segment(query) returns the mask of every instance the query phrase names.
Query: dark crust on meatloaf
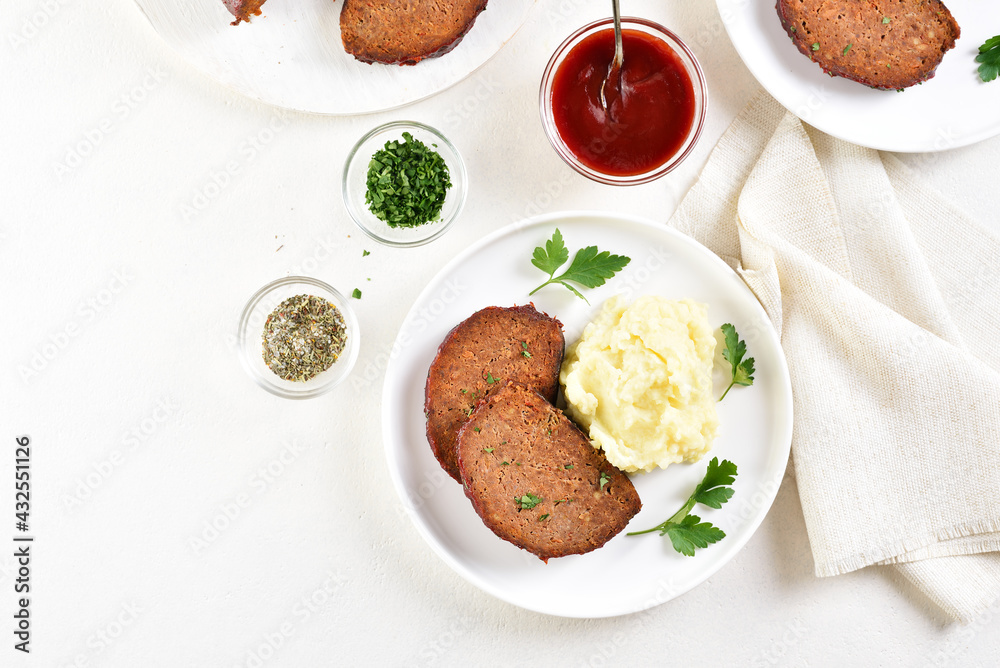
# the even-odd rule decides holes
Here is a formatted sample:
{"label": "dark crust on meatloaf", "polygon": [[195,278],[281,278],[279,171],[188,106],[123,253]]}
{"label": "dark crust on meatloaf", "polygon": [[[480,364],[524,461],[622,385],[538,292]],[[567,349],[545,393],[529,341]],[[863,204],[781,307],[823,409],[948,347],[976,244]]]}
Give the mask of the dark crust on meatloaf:
{"label": "dark crust on meatloaf", "polygon": [[261,11],[260,7],[267,0],[223,0],[226,7],[237,19],[230,24],[236,26],[242,21],[249,22],[251,15],[260,15]]}
{"label": "dark crust on meatloaf", "polygon": [[899,90],[932,78],[945,53],[955,46],[955,41],[960,35],[960,28],[947,7],[939,0],[777,0],[776,8],[782,25],[798,49],[831,75],[844,77],[878,89]]}
{"label": "dark crust on meatloaf", "polygon": [[451,51],[472,27],[479,14],[486,8],[487,0],[344,0],[340,16],[341,38],[345,50],[361,62],[403,65],[413,65],[426,58],[438,57]]}
{"label": "dark crust on meatloaf", "polygon": [[558,377],[565,345],[561,322],[538,311],[531,304],[506,308],[493,306],[478,311],[452,329],[441,344],[428,372],[425,388],[426,433],[433,452],[444,469],[457,481],[461,480],[455,449],[458,431],[468,419],[477,402],[502,380],[514,379],[524,383],[554,403],[558,390]]}
{"label": "dark crust on meatloaf", "polygon": [[[481,401],[459,434],[457,450],[465,493],[484,522],[496,535],[534,554],[543,560],[574,554],[582,554],[598,548],[622,531],[642,506],[636,490],[627,476],[607,461],[603,453],[592,446],[588,437],[569,419],[542,396],[520,383],[507,381]],[[529,494],[543,499],[532,508],[523,508],[517,500]]]}

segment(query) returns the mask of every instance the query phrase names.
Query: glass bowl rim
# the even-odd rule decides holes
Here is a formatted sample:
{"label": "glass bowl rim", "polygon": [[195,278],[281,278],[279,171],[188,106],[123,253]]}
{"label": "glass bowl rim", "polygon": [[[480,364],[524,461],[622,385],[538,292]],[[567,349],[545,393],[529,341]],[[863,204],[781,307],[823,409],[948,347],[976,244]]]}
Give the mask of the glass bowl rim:
{"label": "glass bowl rim", "polygon": [[684,67],[693,71],[692,85],[701,95],[700,113],[696,111],[692,124],[692,130],[685,139],[686,147],[663,164],[641,174],[620,177],[606,174],[588,167],[578,160],[561,139],[556,128],[546,92],[550,88],[559,64],[563,61],[570,50],[586,37],[614,24],[613,18],[607,17],[593,21],[574,31],[555,49],[544,69],[539,90],[539,108],[544,134],[556,153],[571,167],[583,176],[607,185],[629,186],[648,183],[661,177],[677,168],[691,152],[701,136],[707,115],[709,96],[706,77],[696,56],[680,37],[659,23],[641,17],[623,16],[621,22],[623,29],[631,25],[643,26],[660,35],[671,49],[678,51],[690,61],[692,68]]}
{"label": "glass bowl rim", "polygon": [[[378,125],[367,132],[355,143],[349,152],[344,164],[341,182],[342,186],[342,198],[350,218],[365,235],[379,243],[389,246],[400,248],[421,246],[438,238],[448,231],[464,209],[468,192],[468,176],[463,157],[457,148],[442,132],[427,124],[410,120],[395,120]],[[459,199],[456,209],[452,215],[441,221],[440,225],[432,234],[409,241],[399,241],[383,237],[367,227],[360,219],[361,215],[352,203],[348,180],[351,166],[363,145],[377,135],[390,130],[413,128],[430,133],[443,143],[454,160],[447,160],[447,156],[442,156],[448,162],[449,170],[456,168],[460,178],[451,180]]]}
{"label": "glass bowl rim", "polygon": [[[356,315],[345,296],[326,282],[315,278],[304,276],[287,276],[269,282],[255,292],[247,301],[243,308],[238,321],[237,336],[241,364],[249,375],[260,387],[277,396],[293,399],[307,399],[322,395],[339,385],[349,376],[356,362],[360,349],[360,329]],[[323,383],[303,390],[291,390],[277,384],[257,370],[251,362],[251,351],[248,345],[248,329],[252,315],[265,296],[279,288],[295,284],[303,284],[326,291],[339,303],[334,304],[341,312],[348,335],[353,341],[347,356],[340,357],[335,364],[343,361],[346,365],[338,375]]]}

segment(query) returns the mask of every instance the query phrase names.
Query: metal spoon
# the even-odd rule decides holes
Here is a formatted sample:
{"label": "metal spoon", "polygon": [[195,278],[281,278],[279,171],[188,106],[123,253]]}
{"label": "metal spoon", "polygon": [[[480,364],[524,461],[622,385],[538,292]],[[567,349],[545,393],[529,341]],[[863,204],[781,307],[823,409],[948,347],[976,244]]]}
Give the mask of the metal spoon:
{"label": "metal spoon", "polygon": [[619,0],[612,0],[615,37],[615,55],[609,67],[608,72],[602,84],[600,91],[600,102],[605,112],[609,111],[609,106],[606,95],[606,89],[610,81],[614,79],[620,97],[621,94],[621,68],[623,61],[623,52]]}

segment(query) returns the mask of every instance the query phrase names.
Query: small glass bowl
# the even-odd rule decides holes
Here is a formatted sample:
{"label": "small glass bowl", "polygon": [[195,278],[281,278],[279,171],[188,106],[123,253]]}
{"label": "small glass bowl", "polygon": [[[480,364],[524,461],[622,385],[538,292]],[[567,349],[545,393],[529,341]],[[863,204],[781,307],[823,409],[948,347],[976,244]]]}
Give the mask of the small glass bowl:
{"label": "small glass bowl", "polygon": [[672,171],[687,157],[700,136],[705,121],[708,99],[708,92],[704,75],[695,56],[679,37],[659,24],[638,17],[621,17],[622,28],[640,31],[657,38],[666,44],[679,58],[693,85],[695,101],[694,118],[688,134],[678,151],[664,163],[641,174],[622,176],[605,174],[581,162],[562,139],[555,123],[552,105],[552,89],[556,73],[572,49],[590,35],[606,30],[613,30],[613,20],[609,18],[599,20],[584,26],[568,37],[556,50],[550,59],[542,76],[539,97],[540,112],[544,131],[550,143],[565,162],[578,172],[595,181],[611,185],[636,185],[652,181]]}
{"label": "small glass bowl", "polygon": [[[360,337],[357,319],[346,298],[328,284],[313,278],[294,276],[276,280],[264,286],[249,299],[240,316],[237,334],[241,360],[245,369],[261,388],[281,397],[295,399],[313,398],[331,390],[348,376],[357,359],[360,348]],[[339,357],[330,368],[305,381],[299,382],[283,380],[264,363],[262,335],[267,317],[286,299],[301,294],[311,295],[325,299],[337,307],[342,315],[347,335],[345,346]]]}
{"label": "small glass bowl", "polygon": [[[342,183],[343,196],[348,213],[363,232],[376,241],[389,246],[408,247],[423,245],[443,235],[450,227],[461,212],[467,196],[467,174],[463,160],[454,145],[435,129],[420,123],[409,121],[395,121],[376,127],[361,138],[348,155],[344,169]],[[439,219],[414,227],[392,227],[372,214],[365,201],[367,189],[367,174],[372,156],[390,140],[402,140],[403,132],[409,132],[413,137],[439,153],[447,165],[452,186],[447,192]]]}

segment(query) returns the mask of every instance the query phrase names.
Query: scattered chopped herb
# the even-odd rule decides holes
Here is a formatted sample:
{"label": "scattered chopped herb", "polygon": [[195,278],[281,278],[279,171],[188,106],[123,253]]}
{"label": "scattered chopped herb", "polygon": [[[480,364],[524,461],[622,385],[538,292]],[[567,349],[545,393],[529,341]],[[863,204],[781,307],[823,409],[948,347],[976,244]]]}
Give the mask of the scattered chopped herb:
{"label": "scattered chopped herb", "polygon": [[846,55],[851,48],[852,48],[852,44],[849,43],[844,49],[842,53],[842,55]]}
{"label": "scattered chopped herb", "polygon": [[521,466],[523,464],[520,462],[515,462],[516,467],[517,466]]}
{"label": "scattered chopped herb", "polygon": [[370,255],[370,252],[366,250],[363,250],[363,257]]}
{"label": "scattered chopped herb", "polygon": [[531,493],[528,493],[520,497],[514,497],[515,503],[519,508],[519,510],[524,509],[532,509],[544,500],[544,499]]}
{"label": "scattered chopped herb", "polygon": [[744,358],[746,351],[745,341],[739,339],[737,332],[732,324],[726,322],[721,328],[724,335],[726,347],[723,353],[724,358],[731,364],[731,382],[718,401],[722,401],[734,384],[749,386],[753,384],[754,378],[754,357]]}
{"label": "scattered chopped herb", "polygon": [[362,291],[360,289],[356,288],[355,288],[352,293],[352,297],[356,299],[361,299],[362,295]]}
{"label": "scattered chopped herb", "polygon": [[347,333],[342,315],[337,307],[323,298],[302,294],[285,299],[266,319],[262,334],[262,354],[267,367],[282,379],[292,381],[306,381],[332,366],[346,346]]}
{"label": "scattered chopped herb", "polygon": [[547,513],[540,516],[539,515],[538,521],[543,521],[549,518],[549,514]]}
{"label": "scattered chopped herb", "polygon": [[995,80],[1000,74],[1000,34],[987,40],[978,48],[979,52],[975,59],[977,62],[981,63],[978,69],[979,76],[983,82],[989,82]]}
{"label": "scattered chopped herb", "polygon": [[471,417],[472,412],[474,411],[474,407],[469,407],[466,411],[466,413],[467,417]]}
{"label": "scattered chopped herb", "polygon": [[555,272],[569,259],[569,252],[566,248],[560,231],[556,229],[551,239],[547,241],[543,247],[535,247],[532,264],[549,275],[549,279],[530,292],[529,296],[551,283],[561,284],[589,304],[588,300],[575,288],[566,281],[570,281],[591,288],[599,287],[621,270],[630,262],[630,258],[611,254],[607,251],[599,252],[596,246],[590,246],[578,251],[567,270],[559,276],[555,276]]}
{"label": "scattered chopped herb", "polygon": [[467,393],[467,389],[462,389],[460,390],[463,394]]}
{"label": "scattered chopped herb", "polygon": [[474,431],[477,433],[479,433],[481,432],[481,428],[479,427],[474,427]]}
{"label": "scattered chopped herb", "polygon": [[796,27],[792,26],[790,29],[792,33],[796,33],[797,32]]}
{"label": "scattered chopped herb", "polygon": [[570,470],[574,468],[574,465],[572,464],[568,464],[564,466],[564,469]]}
{"label": "scattered chopped herb", "polygon": [[811,47],[812,51],[818,51],[820,47],[820,46],[819,42],[814,42]]}
{"label": "scattered chopped herb", "polygon": [[567,501],[564,499],[559,499],[554,502],[554,505],[557,505],[561,503],[565,503]]}
{"label": "scattered chopped herb", "polygon": [[509,462],[505,460],[501,462],[501,465],[509,465]]}
{"label": "scattered chopped herb", "polygon": [[603,490],[604,486],[608,484],[611,480],[611,476],[607,473],[602,471],[600,474],[599,483],[599,490]]}
{"label": "scattered chopped herb", "polygon": [[491,373],[488,372],[487,376],[486,381],[489,385],[496,384],[494,383],[498,382],[496,378],[493,377]]}
{"label": "scattered chopped herb", "polygon": [[889,17],[883,17],[882,22],[884,24],[888,24],[891,22],[891,18]]}
{"label": "scattered chopped herb", "polygon": [[528,350],[528,346],[527,342],[522,342],[522,349],[521,353],[525,358],[529,358],[529,360],[532,356],[530,352]]}
{"label": "scattered chopped herb", "polygon": [[501,445],[506,445],[507,443],[507,441],[503,441],[502,440]]}
{"label": "scattered chopped herb", "polygon": [[486,448],[483,448],[483,452],[487,453],[491,453],[494,452],[494,448],[490,447]]}
{"label": "scattered chopped herb", "polygon": [[441,155],[407,132],[402,132],[403,141],[391,140],[372,156],[367,174],[367,189],[365,201],[372,213],[391,227],[413,227],[439,219],[448,189],[452,186],[448,167]]}
{"label": "scattered chopped herb", "polygon": [[717,510],[733,496],[734,491],[731,487],[737,474],[737,466],[726,459],[719,464],[717,457],[711,460],[704,478],[680,510],[664,522],[650,529],[630,533],[626,535],[638,535],[658,531],[662,537],[668,535],[676,552],[693,557],[696,549],[703,548],[724,538],[726,533],[708,522],[702,522],[698,516],[688,514],[697,502]]}

